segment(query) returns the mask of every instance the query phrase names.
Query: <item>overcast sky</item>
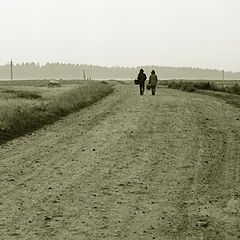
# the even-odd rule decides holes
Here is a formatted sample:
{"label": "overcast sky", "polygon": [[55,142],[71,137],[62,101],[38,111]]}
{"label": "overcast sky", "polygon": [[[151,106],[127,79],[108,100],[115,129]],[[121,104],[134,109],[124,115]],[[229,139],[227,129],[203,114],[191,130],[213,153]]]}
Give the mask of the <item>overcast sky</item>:
{"label": "overcast sky", "polygon": [[239,29],[240,19],[240,0],[85,0],[0,0],[0,64],[7,63],[12,57],[15,62],[39,62],[43,64],[47,62],[65,62],[85,64],[93,64],[109,66],[129,66],[148,65],[171,66],[188,66],[223,69],[236,71],[240,71],[240,33]]}

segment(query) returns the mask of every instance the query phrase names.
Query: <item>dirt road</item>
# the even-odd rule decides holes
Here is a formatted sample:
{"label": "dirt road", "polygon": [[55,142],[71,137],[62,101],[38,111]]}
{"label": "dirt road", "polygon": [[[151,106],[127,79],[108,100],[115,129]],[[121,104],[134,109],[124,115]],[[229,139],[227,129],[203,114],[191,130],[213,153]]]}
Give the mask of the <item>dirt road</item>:
{"label": "dirt road", "polygon": [[159,88],[156,96],[151,96],[149,91],[145,96],[138,95],[138,90],[135,86],[118,84],[114,93],[93,106],[88,107],[28,136],[17,139],[3,146],[0,151],[0,239],[53,239],[60,240],[65,239],[88,240],[111,239],[145,240],[156,239],[167,240],[184,239],[195,240],[206,239],[231,240],[240,238],[240,110],[214,97],[168,89]]}

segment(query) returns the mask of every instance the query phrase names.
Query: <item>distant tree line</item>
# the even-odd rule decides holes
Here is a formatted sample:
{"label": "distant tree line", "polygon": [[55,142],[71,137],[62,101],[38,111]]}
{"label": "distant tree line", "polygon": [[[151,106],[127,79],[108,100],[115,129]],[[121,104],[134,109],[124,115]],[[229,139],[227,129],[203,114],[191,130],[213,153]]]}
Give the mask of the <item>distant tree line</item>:
{"label": "distant tree line", "polygon": [[[152,69],[154,69],[160,79],[222,79],[222,71],[217,70],[196,68],[188,67],[170,67],[150,66],[128,67],[106,67],[94,65],[71,64],[59,63],[48,63],[44,65],[37,63],[30,63],[14,64],[13,69],[14,79],[84,79],[84,71],[86,79],[132,79],[136,78],[140,68],[144,69],[148,77]],[[10,63],[5,65],[0,65],[0,79],[10,79]],[[228,72],[230,71],[224,73],[225,79],[240,79],[240,72]]]}

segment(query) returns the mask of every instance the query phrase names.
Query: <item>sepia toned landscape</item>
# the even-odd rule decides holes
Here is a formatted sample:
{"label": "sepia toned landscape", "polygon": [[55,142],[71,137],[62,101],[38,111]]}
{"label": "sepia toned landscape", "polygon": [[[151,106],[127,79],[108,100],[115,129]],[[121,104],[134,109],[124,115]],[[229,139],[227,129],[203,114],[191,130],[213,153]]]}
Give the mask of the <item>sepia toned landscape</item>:
{"label": "sepia toned landscape", "polygon": [[2,0],[0,11],[0,234],[0,240],[240,240],[240,13],[240,0],[100,0],[10,0]]}

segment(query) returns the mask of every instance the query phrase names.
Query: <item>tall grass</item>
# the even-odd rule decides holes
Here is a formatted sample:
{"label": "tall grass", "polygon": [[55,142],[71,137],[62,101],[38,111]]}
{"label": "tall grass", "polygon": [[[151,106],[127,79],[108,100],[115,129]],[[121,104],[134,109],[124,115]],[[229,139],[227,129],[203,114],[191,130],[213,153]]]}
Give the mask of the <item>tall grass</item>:
{"label": "tall grass", "polygon": [[93,103],[110,94],[113,90],[111,86],[103,82],[90,82],[88,85],[79,87],[68,91],[64,92],[48,102],[34,105],[26,103],[22,103],[16,106],[5,106],[1,112],[0,119],[0,144],[5,142],[16,137],[23,135],[39,128],[47,124],[51,124],[66,115],[80,109]]}
{"label": "tall grass", "polygon": [[236,83],[232,86],[219,86],[214,83],[215,82],[203,81],[169,81],[168,84],[168,88],[178,89],[181,90],[191,92],[197,91],[195,90],[199,89],[215,91],[227,92],[228,93],[236,94],[240,95],[240,87],[238,83]]}
{"label": "tall grass", "polygon": [[31,99],[38,99],[43,97],[39,94],[34,92],[32,92],[21,90],[5,90],[1,92],[9,94],[11,95],[11,98],[16,98]]}

